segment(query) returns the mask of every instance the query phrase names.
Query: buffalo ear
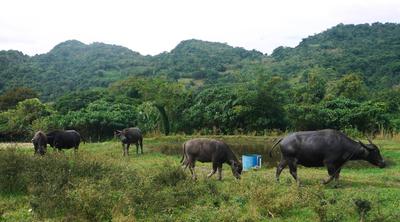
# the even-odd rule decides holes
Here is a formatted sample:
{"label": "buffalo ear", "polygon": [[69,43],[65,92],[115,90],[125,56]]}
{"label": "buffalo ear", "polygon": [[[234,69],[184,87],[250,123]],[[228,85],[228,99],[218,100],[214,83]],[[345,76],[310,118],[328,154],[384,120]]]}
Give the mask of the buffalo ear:
{"label": "buffalo ear", "polygon": [[369,138],[367,135],[366,138],[370,144],[374,144],[373,143]]}
{"label": "buffalo ear", "polygon": [[369,147],[360,141],[358,141],[359,144],[366,149],[370,151],[374,150],[374,149]]}
{"label": "buffalo ear", "polygon": [[368,149],[368,148],[364,143],[359,140],[358,139],[358,143],[363,147]]}

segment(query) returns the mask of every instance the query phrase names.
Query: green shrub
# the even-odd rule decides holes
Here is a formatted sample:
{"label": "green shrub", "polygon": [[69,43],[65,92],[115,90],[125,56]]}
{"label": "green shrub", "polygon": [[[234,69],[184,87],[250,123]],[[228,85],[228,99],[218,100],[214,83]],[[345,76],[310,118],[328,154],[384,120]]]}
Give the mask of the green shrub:
{"label": "green shrub", "polygon": [[8,148],[5,150],[0,149],[0,192],[5,194],[20,193],[25,193],[27,190],[27,186],[28,182],[26,176],[26,172],[27,168],[26,163],[29,159],[28,156],[17,153],[15,148]]}
{"label": "green shrub", "polygon": [[79,183],[77,187],[74,187],[74,189],[70,189],[67,194],[68,201],[66,206],[63,206],[67,209],[68,214],[72,214],[77,216],[78,218],[82,218],[88,221],[111,221],[114,207],[114,205],[121,197],[123,192],[116,192],[112,190],[110,186],[109,181],[102,181],[104,180],[94,183],[91,181],[83,181]]}
{"label": "green shrub", "polygon": [[42,158],[29,162],[30,180],[29,192],[32,194],[31,205],[34,212],[43,218],[47,217],[51,217],[64,214],[65,212],[64,206],[67,205],[68,198],[66,198],[67,190],[72,187],[71,178],[71,168],[68,161],[68,158],[64,155],[57,153],[52,153]]}
{"label": "green shrub", "polygon": [[153,178],[153,181],[155,185],[164,186],[176,186],[178,182],[182,181],[183,180],[187,178],[186,174],[181,167],[176,165],[169,162],[165,162],[162,167]]}

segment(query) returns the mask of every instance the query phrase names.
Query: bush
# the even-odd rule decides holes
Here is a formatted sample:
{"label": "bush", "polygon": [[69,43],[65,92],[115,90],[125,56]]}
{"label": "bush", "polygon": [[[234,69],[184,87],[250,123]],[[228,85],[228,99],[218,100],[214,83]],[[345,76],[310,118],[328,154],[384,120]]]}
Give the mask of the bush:
{"label": "bush", "polygon": [[26,176],[27,166],[24,164],[28,161],[29,157],[25,155],[17,154],[15,148],[9,148],[5,150],[0,149],[0,192],[5,194],[20,193],[25,193],[27,190],[27,186],[28,182]]}
{"label": "bush", "polygon": [[186,179],[187,177],[185,173],[181,167],[176,165],[169,162],[165,162],[160,171],[154,176],[153,181],[154,184],[160,186],[175,186],[181,181]]}
{"label": "bush", "polygon": [[64,214],[66,212],[64,206],[68,205],[67,190],[72,188],[71,177],[71,169],[68,158],[64,155],[57,153],[50,153],[44,157],[33,161],[28,162],[29,168],[29,177],[30,182],[29,191],[33,196],[30,203],[33,211],[41,217],[41,218],[52,217]]}

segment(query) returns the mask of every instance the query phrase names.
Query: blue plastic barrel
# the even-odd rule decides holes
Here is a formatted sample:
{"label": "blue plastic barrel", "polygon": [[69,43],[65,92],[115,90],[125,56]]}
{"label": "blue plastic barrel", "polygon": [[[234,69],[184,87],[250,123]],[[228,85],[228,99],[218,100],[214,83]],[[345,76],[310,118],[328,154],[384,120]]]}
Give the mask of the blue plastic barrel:
{"label": "blue plastic barrel", "polygon": [[261,168],[261,155],[255,154],[248,154],[246,155],[242,155],[242,160],[243,170],[245,171],[249,170],[253,168]]}

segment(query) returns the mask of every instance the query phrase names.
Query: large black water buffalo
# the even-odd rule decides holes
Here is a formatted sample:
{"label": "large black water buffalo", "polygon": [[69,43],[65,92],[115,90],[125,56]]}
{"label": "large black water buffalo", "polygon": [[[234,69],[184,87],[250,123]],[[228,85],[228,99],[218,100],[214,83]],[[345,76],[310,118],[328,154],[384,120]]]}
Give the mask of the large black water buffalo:
{"label": "large black water buffalo", "polygon": [[329,178],[323,182],[326,184],[333,180],[338,181],[342,166],[349,160],[365,160],[371,163],[382,168],[385,167],[385,163],[376,144],[375,146],[368,138],[369,144],[365,144],[360,141],[355,141],[351,139],[344,134],[338,131],[329,129],[324,129],[326,130],[314,131],[295,132],[281,139],[274,145],[272,149],[278,144],[280,144],[282,158],[277,167],[276,174],[276,178],[279,182],[279,176],[282,170],[288,165],[291,174],[297,182],[298,181],[297,172],[297,164],[298,164],[308,167],[317,167],[326,166],[328,170]]}
{"label": "large black water buffalo", "polygon": [[136,152],[138,155],[139,144],[141,149],[141,154],[143,154],[143,137],[140,129],[135,127],[133,128],[126,128],[122,130],[116,130],[114,133],[115,136],[120,138],[121,142],[122,142],[123,152],[123,156],[128,155],[129,155],[129,148],[130,144],[136,144]]}
{"label": "large black water buffalo", "polygon": [[207,175],[208,178],[212,176],[218,169],[218,179],[221,180],[222,178],[222,164],[226,163],[230,165],[234,176],[239,180],[242,170],[242,166],[235,155],[229,147],[224,142],[212,139],[199,138],[186,141],[183,145],[183,155],[181,161],[182,165],[185,165],[185,169],[189,166],[193,179],[196,179],[196,175],[194,170],[195,166],[195,161],[197,160],[201,162],[212,162],[212,172]]}
{"label": "large black water buffalo", "polygon": [[77,131],[73,130],[64,130],[66,131],[60,130],[56,130],[46,134],[47,138],[47,141],[50,146],[59,150],[63,149],[67,149],[74,148],[75,153],[77,151],[82,138],[80,134]]}
{"label": "large black water buffalo", "polygon": [[43,155],[46,153],[47,149],[47,137],[42,131],[37,131],[31,141],[33,142],[35,152],[33,153]]}

